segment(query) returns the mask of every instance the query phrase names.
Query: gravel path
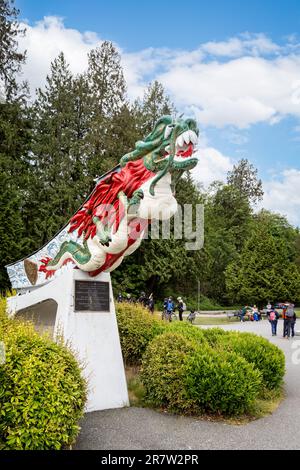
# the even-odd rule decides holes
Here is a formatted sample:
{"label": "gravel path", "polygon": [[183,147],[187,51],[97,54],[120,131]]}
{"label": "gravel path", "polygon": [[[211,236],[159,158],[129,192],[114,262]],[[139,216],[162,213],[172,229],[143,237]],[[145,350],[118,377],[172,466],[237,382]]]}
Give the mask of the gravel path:
{"label": "gravel path", "polygon": [[[253,332],[263,335],[282,348],[286,356],[286,398],[274,414],[245,425],[231,425],[171,415],[143,408],[128,408],[95,412],[86,414],[81,424],[82,429],[74,449],[123,450],[134,450],[138,449],[149,450],[163,449],[178,450],[189,449],[193,450],[212,449],[300,449],[300,365],[292,364],[292,354],[298,351],[297,357],[300,361],[300,336],[288,341],[279,336],[274,338],[270,337],[270,326],[267,321],[256,323],[248,322],[222,326],[222,328]],[[280,335],[282,331],[282,321],[278,326]]]}

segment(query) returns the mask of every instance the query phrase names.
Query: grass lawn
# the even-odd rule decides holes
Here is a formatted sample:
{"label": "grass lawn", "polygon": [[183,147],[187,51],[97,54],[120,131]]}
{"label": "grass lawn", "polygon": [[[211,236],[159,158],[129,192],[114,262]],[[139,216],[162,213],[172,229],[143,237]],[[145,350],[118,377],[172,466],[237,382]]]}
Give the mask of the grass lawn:
{"label": "grass lawn", "polygon": [[214,325],[227,324],[236,323],[240,321],[237,317],[234,317],[229,319],[226,317],[219,317],[221,318],[215,317],[197,317],[197,315],[194,324],[195,325]]}

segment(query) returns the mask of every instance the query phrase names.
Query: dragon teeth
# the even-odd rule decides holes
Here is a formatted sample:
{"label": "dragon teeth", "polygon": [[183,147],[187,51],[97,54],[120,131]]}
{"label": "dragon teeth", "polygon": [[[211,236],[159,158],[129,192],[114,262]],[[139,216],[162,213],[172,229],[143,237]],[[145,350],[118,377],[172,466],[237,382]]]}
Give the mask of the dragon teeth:
{"label": "dragon teeth", "polygon": [[198,140],[197,134],[194,131],[190,130],[189,133],[190,140],[194,145],[197,144]]}
{"label": "dragon teeth", "polygon": [[188,144],[190,143],[190,135],[189,131],[188,131],[183,134],[183,135],[185,143]]}
{"label": "dragon teeth", "polygon": [[183,133],[177,138],[176,143],[177,147],[182,148],[185,144],[189,145],[187,144],[191,143],[195,145],[198,141],[198,138],[195,132],[191,130],[188,130]]}
{"label": "dragon teeth", "polygon": [[179,147],[183,147],[184,143],[184,138],[182,133],[177,139],[176,143],[177,143]]}

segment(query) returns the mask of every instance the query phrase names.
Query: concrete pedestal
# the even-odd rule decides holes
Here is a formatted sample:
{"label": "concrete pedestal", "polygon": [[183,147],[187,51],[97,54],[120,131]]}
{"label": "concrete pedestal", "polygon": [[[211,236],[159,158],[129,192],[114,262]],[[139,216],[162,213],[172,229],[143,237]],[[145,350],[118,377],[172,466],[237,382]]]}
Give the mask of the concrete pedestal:
{"label": "concrete pedestal", "polygon": [[[44,330],[53,331],[53,337],[63,333],[64,340],[69,342],[79,358],[85,365],[84,374],[88,381],[89,390],[86,411],[94,411],[129,406],[129,402],[123,360],[121,350],[110,276],[110,273],[103,273],[92,279],[85,273],[79,270],[73,269],[65,271],[56,279],[28,293],[8,298],[8,314],[32,318],[35,323],[38,317],[38,330]],[[109,282],[110,310],[106,312],[90,311],[74,311],[74,298],[75,280],[86,281],[100,281]],[[53,300],[57,305],[57,311],[53,313]]]}

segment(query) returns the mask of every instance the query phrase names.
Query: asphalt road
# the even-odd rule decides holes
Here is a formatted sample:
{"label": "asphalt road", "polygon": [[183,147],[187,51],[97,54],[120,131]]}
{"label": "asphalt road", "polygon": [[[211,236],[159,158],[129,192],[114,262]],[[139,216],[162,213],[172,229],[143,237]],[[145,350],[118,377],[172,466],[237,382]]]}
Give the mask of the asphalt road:
{"label": "asphalt road", "polygon": [[[300,336],[292,340],[285,340],[280,336],[272,338],[270,334],[270,325],[266,320],[258,323],[247,322],[221,326],[227,329],[255,332],[266,337],[283,349],[286,356],[286,398],[273,414],[262,419],[243,425],[233,425],[171,415],[143,408],[128,408],[87,413],[81,423],[82,429],[74,449],[123,450],[134,450],[138,449],[149,450],[180,450],[189,449],[193,450],[212,449],[300,449]],[[299,364],[293,363],[292,358],[293,353]],[[282,331],[282,321],[278,325],[280,335]]]}

